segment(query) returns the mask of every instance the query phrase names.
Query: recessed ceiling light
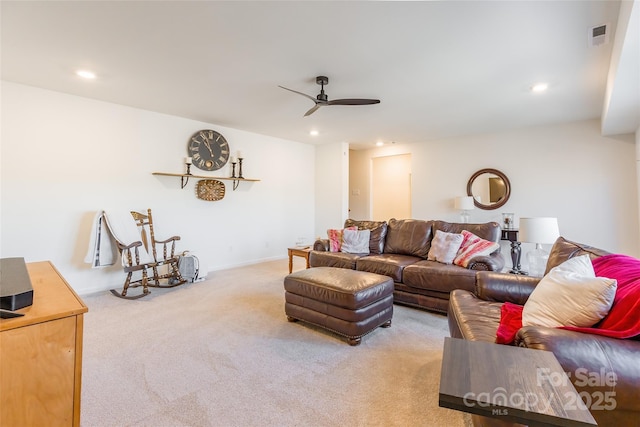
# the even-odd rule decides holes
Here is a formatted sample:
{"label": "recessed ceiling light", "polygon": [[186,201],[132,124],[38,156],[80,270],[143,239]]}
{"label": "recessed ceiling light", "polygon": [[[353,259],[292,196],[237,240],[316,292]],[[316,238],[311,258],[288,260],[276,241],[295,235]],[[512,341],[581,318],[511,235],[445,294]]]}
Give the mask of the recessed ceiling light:
{"label": "recessed ceiling light", "polygon": [[318,136],[319,134],[320,133],[316,130],[312,130],[308,133],[312,136]]}
{"label": "recessed ceiling light", "polygon": [[537,83],[531,87],[531,91],[537,93],[546,91],[548,88],[548,84],[546,83]]}
{"label": "recessed ceiling light", "polygon": [[96,77],[95,73],[85,70],[78,70],[76,73],[76,75],[86,79],[95,79]]}
{"label": "recessed ceiling light", "polygon": [[382,141],[378,141],[377,143],[376,141],[376,146],[377,146],[379,147],[384,145],[384,142]]}

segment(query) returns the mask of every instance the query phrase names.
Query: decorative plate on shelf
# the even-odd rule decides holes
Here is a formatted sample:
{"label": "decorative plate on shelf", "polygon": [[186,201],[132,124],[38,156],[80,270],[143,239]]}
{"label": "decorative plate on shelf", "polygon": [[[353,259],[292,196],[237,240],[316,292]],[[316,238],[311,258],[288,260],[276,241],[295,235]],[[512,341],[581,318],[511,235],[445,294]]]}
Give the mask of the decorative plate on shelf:
{"label": "decorative plate on shelf", "polygon": [[196,196],[200,199],[207,201],[217,201],[223,199],[225,194],[225,185],[223,182],[216,180],[205,179],[197,182],[196,188]]}

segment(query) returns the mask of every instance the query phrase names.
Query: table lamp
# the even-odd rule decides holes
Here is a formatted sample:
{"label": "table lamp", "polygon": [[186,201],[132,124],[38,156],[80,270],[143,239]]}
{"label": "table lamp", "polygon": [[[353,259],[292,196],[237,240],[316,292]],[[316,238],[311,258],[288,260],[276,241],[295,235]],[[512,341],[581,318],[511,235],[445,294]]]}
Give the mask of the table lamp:
{"label": "table lamp", "polygon": [[462,223],[469,223],[470,210],[474,209],[474,204],[473,197],[469,196],[461,196],[456,198],[454,204],[455,209],[461,211],[460,215]]}
{"label": "table lamp", "polygon": [[557,218],[539,217],[541,218],[520,218],[519,227],[519,238],[520,242],[536,243],[536,248],[528,253],[527,257],[529,265],[529,275],[536,276],[540,277],[544,275],[549,255],[547,251],[542,248],[542,244],[553,244],[559,236],[559,230]]}

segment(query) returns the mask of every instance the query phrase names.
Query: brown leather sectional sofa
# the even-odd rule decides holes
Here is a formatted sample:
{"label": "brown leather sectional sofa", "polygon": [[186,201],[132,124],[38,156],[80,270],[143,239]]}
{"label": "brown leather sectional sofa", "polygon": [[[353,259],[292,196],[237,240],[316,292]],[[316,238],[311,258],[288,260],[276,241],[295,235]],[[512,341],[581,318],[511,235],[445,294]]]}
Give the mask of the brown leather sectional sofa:
{"label": "brown leather sectional sofa", "polygon": [[[619,339],[561,329],[536,326],[525,326],[518,331],[514,345],[553,352],[564,371],[568,373],[577,391],[591,396],[591,412],[599,426],[640,426],[640,339]],[[451,337],[473,340],[495,342],[497,329],[500,323],[502,303],[507,302],[523,305],[541,278],[488,272],[478,272],[476,290],[454,290],[451,295],[448,316]],[[606,251],[564,239],[559,237],[552,248],[547,266],[547,271],[572,257],[587,254],[593,259],[608,254]],[[474,426],[509,425],[498,419],[491,419],[473,415]],[[607,376],[611,372],[615,373],[615,385],[607,385],[605,381],[596,381]],[[584,380],[590,373],[597,373],[592,382]],[[635,316],[639,313],[628,313]]]}
{"label": "brown leather sectional sofa", "polygon": [[352,269],[385,275],[394,279],[394,302],[427,309],[443,313],[447,312],[450,292],[454,289],[465,289],[472,292],[475,287],[475,275],[477,270],[500,271],[505,264],[499,249],[488,256],[479,256],[472,259],[467,268],[427,260],[432,238],[437,230],[453,233],[459,233],[466,230],[484,239],[497,242],[501,239],[501,226],[495,222],[476,224],[451,223],[437,220],[424,220],[412,219],[381,221],[357,221],[349,219],[345,221],[344,227],[356,226],[360,229],[371,229],[370,254],[354,254],[338,252],[329,252],[329,239],[321,239],[315,242],[309,258],[311,267],[327,266]]}

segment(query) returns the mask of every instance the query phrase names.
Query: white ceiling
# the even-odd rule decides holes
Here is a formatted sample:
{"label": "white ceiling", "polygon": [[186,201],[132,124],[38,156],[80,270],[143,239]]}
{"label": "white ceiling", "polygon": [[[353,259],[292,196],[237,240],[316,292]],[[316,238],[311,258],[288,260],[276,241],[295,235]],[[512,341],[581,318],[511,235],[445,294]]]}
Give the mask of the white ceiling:
{"label": "white ceiling", "polygon": [[[379,140],[407,143],[551,123],[599,118],[602,113],[619,1],[552,1],[310,2],[251,2],[173,1],[169,2],[1,1],[1,79],[278,137],[308,143],[348,142],[357,147],[370,146]],[[330,98],[379,98],[380,105],[323,107],[308,118],[302,116],[313,104],[309,99],[281,89],[280,85],[315,96],[321,88],[314,82],[317,75],[327,75],[331,81],[325,89]],[[604,23],[610,24],[610,44],[589,48],[588,29]],[[73,74],[78,69],[92,69],[99,77],[86,82]],[[540,80],[549,83],[548,92],[534,95],[528,89]],[[313,128],[321,133],[315,138],[308,134]]]}

